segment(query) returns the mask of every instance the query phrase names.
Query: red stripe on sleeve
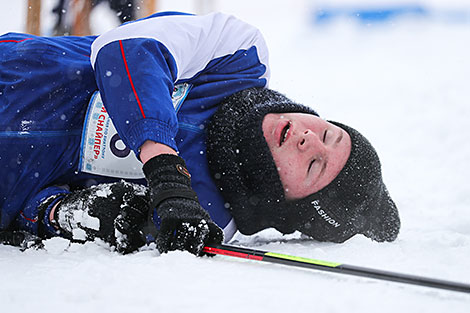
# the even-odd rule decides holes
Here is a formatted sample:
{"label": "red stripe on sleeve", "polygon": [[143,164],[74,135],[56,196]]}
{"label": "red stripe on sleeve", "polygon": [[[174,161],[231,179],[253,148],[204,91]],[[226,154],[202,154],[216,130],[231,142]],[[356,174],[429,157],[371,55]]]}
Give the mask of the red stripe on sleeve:
{"label": "red stripe on sleeve", "polygon": [[20,214],[23,218],[30,222],[35,223],[39,220],[37,218],[33,219],[29,218],[24,215],[23,211],[21,211]]}
{"label": "red stripe on sleeve", "polygon": [[19,40],[4,40],[0,41],[0,43],[8,42],[12,42],[19,43],[24,41],[34,39],[32,38],[25,38],[27,39]]}
{"label": "red stripe on sleeve", "polygon": [[138,96],[131,77],[127,62],[124,51],[123,47],[122,42],[123,41],[119,40],[120,47],[124,63],[129,80],[134,94],[137,102],[139,106],[141,112],[144,119],[146,118],[144,111],[139,98]]}

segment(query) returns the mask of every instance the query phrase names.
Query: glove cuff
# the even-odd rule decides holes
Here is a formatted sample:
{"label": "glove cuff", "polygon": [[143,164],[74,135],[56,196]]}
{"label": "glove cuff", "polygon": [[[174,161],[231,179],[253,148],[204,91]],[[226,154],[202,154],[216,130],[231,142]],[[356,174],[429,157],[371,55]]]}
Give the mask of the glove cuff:
{"label": "glove cuff", "polygon": [[[171,190],[175,190],[175,192],[179,192],[179,190],[191,190],[191,181],[189,172],[187,171],[185,162],[180,156],[169,154],[163,154],[154,157],[144,164],[143,169],[149,185],[151,194],[152,205],[157,206],[156,202],[161,203],[167,196],[160,200],[158,194]],[[182,198],[188,198],[186,195]],[[192,197],[189,198],[197,200]]]}
{"label": "glove cuff", "polygon": [[146,162],[143,166],[143,171],[147,179],[151,180],[156,173],[162,172],[162,169],[167,166],[174,166],[179,173],[183,175],[190,180],[191,176],[187,170],[185,161],[180,156],[171,154],[162,154],[152,158]]}

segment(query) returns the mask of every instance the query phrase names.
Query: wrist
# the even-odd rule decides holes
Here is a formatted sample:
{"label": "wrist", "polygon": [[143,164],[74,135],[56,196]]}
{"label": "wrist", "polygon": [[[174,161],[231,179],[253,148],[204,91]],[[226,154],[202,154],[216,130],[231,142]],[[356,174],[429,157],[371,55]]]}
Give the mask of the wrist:
{"label": "wrist", "polygon": [[177,155],[177,152],[172,148],[166,145],[156,142],[148,140],[140,147],[140,153],[139,157],[143,164],[145,164],[151,159],[156,156],[163,154],[168,154]]}
{"label": "wrist", "polygon": [[57,230],[59,230],[58,222],[56,221],[55,214],[56,210],[58,206],[61,202],[62,201],[58,201],[51,209],[49,215],[49,221],[52,226]]}

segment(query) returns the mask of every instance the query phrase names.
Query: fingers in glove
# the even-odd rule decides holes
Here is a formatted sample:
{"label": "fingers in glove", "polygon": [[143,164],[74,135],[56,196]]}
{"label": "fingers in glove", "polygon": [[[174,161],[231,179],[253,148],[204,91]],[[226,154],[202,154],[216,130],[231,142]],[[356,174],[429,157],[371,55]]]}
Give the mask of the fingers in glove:
{"label": "fingers in glove", "polygon": [[168,251],[172,251],[176,250],[174,242],[175,242],[175,230],[178,226],[179,222],[180,221],[171,219],[162,221],[160,228],[155,241],[157,248],[161,253],[167,253]]}
{"label": "fingers in glove", "polygon": [[145,235],[143,231],[143,227],[145,222],[148,208],[147,202],[135,196],[130,197],[125,195],[124,196],[124,203],[121,207],[121,213],[114,219],[116,247],[118,252],[124,253],[124,254],[132,252],[145,245],[146,241]]}
{"label": "fingers in glove", "polygon": [[199,250],[198,256],[215,256],[214,254],[210,254],[208,253],[202,252],[203,247],[208,244],[219,244],[223,242],[224,238],[224,234],[222,229],[212,222],[208,222],[208,226],[209,232],[207,236],[205,237],[204,244],[200,251]]}
{"label": "fingers in glove", "polygon": [[27,232],[23,231],[0,231],[0,244],[4,244],[9,245],[20,247],[20,251],[24,251],[31,248],[40,249],[44,246],[43,245],[41,238]]}
{"label": "fingers in glove", "polygon": [[202,250],[204,246],[204,242],[209,233],[209,228],[205,220],[198,221],[186,222],[182,222],[176,233],[176,240],[175,244],[178,250],[185,250],[193,254],[198,255]]}
{"label": "fingers in glove", "polygon": [[176,219],[172,219],[163,221],[156,239],[157,248],[161,253],[165,253],[169,251],[181,250],[182,251],[187,251],[198,256],[204,246],[204,242],[209,234],[210,231],[207,222],[203,220],[183,221]]}
{"label": "fingers in glove", "polygon": [[121,253],[125,254],[133,252],[146,244],[146,238],[144,232],[140,229],[136,227],[132,228],[123,229],[120,225],[122,225],[122,223],[126,224],[128,222],[122,222],[122,217],[120,214],[115,221],[115,234],[114,232],[116,250]]}
{"label": "fingers in glove", "polygon": [[223,232],[218,226],[211,222],[207,222],[204,218],[200,220],[191,220],[187,221],[173,220],[166,220],[162,222],[162,226],[156,241],[157,247],[161,253],[178,250],[187,251],[198,256],[207,254],[201,253],[206,243],[221,243],[223,240]]}

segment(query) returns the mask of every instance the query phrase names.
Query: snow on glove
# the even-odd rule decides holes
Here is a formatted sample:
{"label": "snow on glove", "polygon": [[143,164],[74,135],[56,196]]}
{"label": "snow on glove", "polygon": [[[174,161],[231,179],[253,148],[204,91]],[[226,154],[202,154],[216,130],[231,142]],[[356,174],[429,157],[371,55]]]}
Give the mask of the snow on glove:
{"label": "snow on glove", "polygon": [[72,192],[60,201],[54,213],[54,217],[51,224],[59,230],[60,235],[73,241],[92,241],[96,238],[100,238],[111,245],[116,247],[117,252],[128,253],[136,250],[146,243],[145,236],[142,230],[149,210],[146,188],[139,185],[123,182],[114,183],[96,185],[88,188]]}
{"label": "snow on glove", "polygon": [[[157,213],[161,220],[160,228],[156,235],[156,243],[157,247],[161,253],[177,250],[185,250],[196,255],[200,255],[205,244],[216,243],[221,243],[223,240],[223,232],[211,219],[209,215],[200,205],[196,194],[191,187],[190,175],[187,170],[184,160],[179,156],[168,154],[162,154],[151,159],[144,164],[143,170],[149,185],[149,193],[151,208],[156,208]],[[150,214],[148,223],[152,223],[153,215]]]}
{"label": "snow on glove", "polygon": [[9,245],[19,247],[21,251],[25,251],[26,249],[33,248],[39,249],[43,247],[42,240],[38,237],[34,235],[24,231],[0,231],[0,244]]}

